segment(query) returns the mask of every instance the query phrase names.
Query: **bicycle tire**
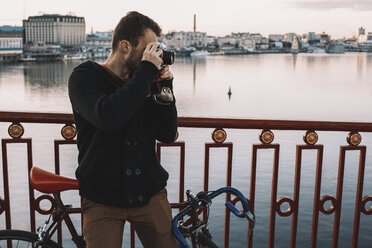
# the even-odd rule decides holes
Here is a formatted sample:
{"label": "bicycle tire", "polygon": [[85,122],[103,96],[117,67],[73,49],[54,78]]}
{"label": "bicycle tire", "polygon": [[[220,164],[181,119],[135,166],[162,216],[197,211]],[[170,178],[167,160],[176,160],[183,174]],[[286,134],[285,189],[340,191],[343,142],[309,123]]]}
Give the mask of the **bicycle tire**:
{"label": "bicycle tire", "polygon": [[[0,233],[0,247],[3,248],[9,248],[7,242],[8,240],[13,241],[12,243],[12,247],[21,247],[19,248],[28,247],[33,247],[33,245],[32,244],[38,240],[38,237],[36,233],[28,232],[29,231],[15,230],[1,230]],[[58,245],[58,244],[51,240],[49,240],[45,245],[44,243],[42,247],[49,248],[63,248]],[[16,244],[18,246],[13,246]]]}
{"label": "bicycle tire", "polygon": [[205,246],[207,247],[205,248],[219,248],[211,239],[210,237],[209,237],[205,234],[201,232],[199,234],[199,243]]}

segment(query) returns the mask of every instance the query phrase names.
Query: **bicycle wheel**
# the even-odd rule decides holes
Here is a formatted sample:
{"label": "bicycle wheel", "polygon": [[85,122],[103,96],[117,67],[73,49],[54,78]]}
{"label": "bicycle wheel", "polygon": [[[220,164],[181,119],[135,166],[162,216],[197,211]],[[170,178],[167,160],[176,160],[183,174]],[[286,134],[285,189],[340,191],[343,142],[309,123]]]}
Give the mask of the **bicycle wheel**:
{"label": "bicycle wheel", "polygon": [[[1,230],[0,233],[0,248],[34,248],[33,243],[37,241],[39,239],[38,238],[37,234],[30,232],[18,230]],[[50,248],[61,248],[58,244],[51,240],[42,246],[38,246],[41,248],[41,247]]]}
{"label": "bicycle wheel", "polygon": [[199,243],[202,245],[207,247],[208,248],[219,248],[211,239],[211,238],[207,236],[207,235],[202,232],[199,232]]}
{"label": "bicycle wheel", "polygon": [[191,234],[187,233],[182,233],[182,235],[185,240],[187,244],[190,248],[197,248],[196,244],[194,243],[196,243],[194,238]]}

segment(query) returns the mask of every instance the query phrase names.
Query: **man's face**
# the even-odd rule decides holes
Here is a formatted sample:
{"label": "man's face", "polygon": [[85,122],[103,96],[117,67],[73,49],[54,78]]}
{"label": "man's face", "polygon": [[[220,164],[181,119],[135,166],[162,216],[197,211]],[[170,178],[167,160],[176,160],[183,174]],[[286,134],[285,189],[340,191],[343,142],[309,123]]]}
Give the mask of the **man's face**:
{"label": "man's face", "polygon": [[147,29],[142,37],[140,37],[138,45],[131,50],[130,55],[127,61],[127,68],[128,68],[130,72],[132,72],[139,68],[139,67],[145,48],[149,43],[156,42],[156,35],[151,29]]}

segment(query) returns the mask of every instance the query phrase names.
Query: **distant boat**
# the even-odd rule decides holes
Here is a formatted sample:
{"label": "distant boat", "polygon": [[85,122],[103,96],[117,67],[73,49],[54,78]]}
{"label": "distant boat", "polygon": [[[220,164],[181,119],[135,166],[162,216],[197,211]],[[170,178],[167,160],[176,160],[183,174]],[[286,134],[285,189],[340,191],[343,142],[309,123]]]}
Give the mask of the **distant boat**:
{"label": "distant boat", "polygon": [[223,51],[214,51],[216,52],[211,52],[210,55],[223,55],[226,53]]}
{"label": "distant boat", "polygon": [[190,54],[194,52],[196,49],[193,47],[185,47],[187,48],[182,48],[178,50],[175,51],[176,56],[190,56]]}
{"label": "distant boat", "polygon": [[36,58],[31,57],[27,56],[23,56],[18,60],[21,62],[25,62],[36,61]]}
{"label": "distant boat", "polygon": [[308,49],[308,53],[315,53],[317,54],[322,53],[326,53],[326,50],[321,48],[315,47],[309,47]]}
{"label": "distant boat", "polygon": [[190,56],[197,56],[199,57],[211,55],[210,54],[208,51],[202,50],[200,51],[195,51],[190,54]]}
{"label": "distant boat", "polygon": [[80,60],[82,60],[86,59],[86,56],[85,56],[81,54],[65,54],[63,58],[64,61]]}

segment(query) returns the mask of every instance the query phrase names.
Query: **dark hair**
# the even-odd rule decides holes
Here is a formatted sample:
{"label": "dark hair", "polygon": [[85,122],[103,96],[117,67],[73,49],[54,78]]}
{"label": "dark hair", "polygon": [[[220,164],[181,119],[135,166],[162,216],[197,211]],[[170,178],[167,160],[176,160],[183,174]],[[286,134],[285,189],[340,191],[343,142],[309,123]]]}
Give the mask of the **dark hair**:
{"label": "dark hair", "polygon": [[155,21],[148,17],[140,13],[135,11],[128,12],[124,17],[122,17],[114,30],[112,42],[112,50],[115,52],[121,40],[127,40],[132,46],[136,47],[139,42],[139,38],[143,36],[146,30],[149,29],[153,31],[157,36],[161,36],[161,29]]}

